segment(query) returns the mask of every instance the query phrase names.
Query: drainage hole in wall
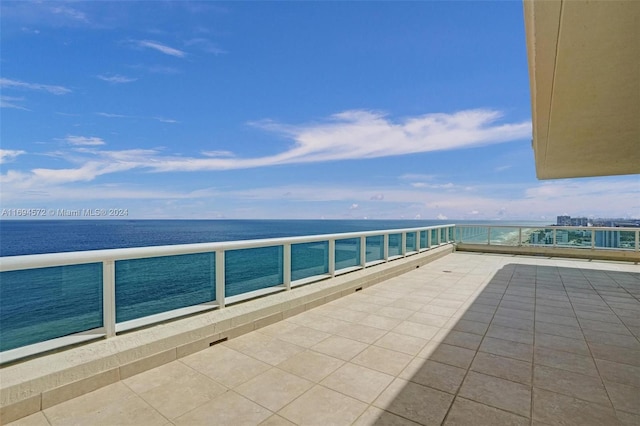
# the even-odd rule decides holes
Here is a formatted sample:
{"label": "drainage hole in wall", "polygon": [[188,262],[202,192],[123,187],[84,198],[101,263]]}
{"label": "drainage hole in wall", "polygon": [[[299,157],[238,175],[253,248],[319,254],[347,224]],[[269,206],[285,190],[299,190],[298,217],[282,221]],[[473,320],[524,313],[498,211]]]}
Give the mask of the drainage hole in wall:
{"label": "drainage hole in wall", "polygon": [[223,342],[227,341],[229,339],[226,337],[212,342],[209,345],[210,347]]}

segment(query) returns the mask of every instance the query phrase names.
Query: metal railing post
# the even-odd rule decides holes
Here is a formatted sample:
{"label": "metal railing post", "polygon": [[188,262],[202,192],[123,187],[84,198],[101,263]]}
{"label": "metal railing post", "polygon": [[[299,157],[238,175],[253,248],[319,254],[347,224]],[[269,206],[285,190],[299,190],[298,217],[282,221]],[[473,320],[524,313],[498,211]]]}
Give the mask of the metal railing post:
{"label": "metal railing post", "polygon": [[416,244],[415,248],[416,252],[418,252],[419,253],[421,248],[420,244],[421,238],[421,232],[423,231],[417,231],[415,234],[415,244]]}
{"label": "metal railing post", "polygon": [[389,234],[384,234],[383,239],[383,257],[385,262],[387,262],[389,259],[389,243],[390,239],[389,238]]}
{"label": "metal railing post", "polygon": [[429,229],[427,231],[427,244],[428,248],[431,248],[432,244],[432,231],[433,230]]}
{"label": "metal railing post", "polygon": [[291,290],[292,263],[291,260],[291,244],[283,244],[283,277],[284,285],[286,290]]}
{"label": "metal railing post", "polygon": [[552,234],[553,240],[553,247],[555,248],[557,244],[557,231],[554,227]]}
{"label": "metal railing post", "polygon": [[225,250],[219,250],[215,252],[215,269],[216,273],[215,277],[216,287],[216,300],[220,309],[225,307],[225,280],[226,282],[225,273]]}
{"label": "metal railing post", "polygon": [[519,230],[518,241],[518,247],[521,247],[523,243],[522,240],[522,227],[519,227],[518,230]]}
{"label": "metal railing post", "polygon": [[407,241],[407,234],[408,233],[404,232],[402,233],[401,234],[401,254],[403,257],[407,255],[406,243]]}
{"label": "metal railing post", "polygon": [[360,240],[360,264],[364,269],[366,265],[366,237],[361,235]]}
{"label": "metal railing post", "polygon": [[487,245],[491,245],[491,228],[489,225],[487,232]]}
{"label": "metal railing post", "polygon": [[116,336],[116,317],[115,294],[115,262],[112,260],[103,261],[103,322],[106,338]]}
{"label": "metal railing post", "polygon": [[635,250],[636,252],[640,251],[640,230],[636,230],[635,233]]}
{"label": "metal railing post", "polygon": [[595,249],[595,243],[596,237],[595,239],[596,233],[596,231],[595,230],[591,230],[591,249]]}
{"label": "metal railing post", "polygon": [[335,259],[336,261],[335,252],[336,243],[335,239],[330,239],[328,242],[328,272],[333,278],[335,275]]}

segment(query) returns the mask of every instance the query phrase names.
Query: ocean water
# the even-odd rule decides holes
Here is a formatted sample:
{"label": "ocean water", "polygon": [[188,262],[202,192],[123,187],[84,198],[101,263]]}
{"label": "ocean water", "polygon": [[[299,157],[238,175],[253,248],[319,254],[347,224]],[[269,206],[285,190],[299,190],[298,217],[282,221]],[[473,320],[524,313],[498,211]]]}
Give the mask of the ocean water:
{"label": "ocean water", "polygon": [[13,221],[0,221],[0,256],[7,256],[76,251],[211,242],[325,234],[375,230],[397,229],[438,225],[452,223],[448,221],[428,220],[51,220],[38,220],[28,221],[17,220]]}
{"label": "ocean water", "polygon": [[[48,221],[0,221],[0,255],[7,256],[105,249],[269,238],[419,227],[444,224],[440,221],[274,220],[70,220]],[[102,327],[102,263],[89,264],[0,273],[0,350],[6,350],[95,328]],[[210,253],[116,261],[116,279],[116,322],[122,322],[162,312],[215,300],[215,255]],[[225,261],[225,295],[231,296],[281,284],[283,280],[282,246],[227,251]],[[328,242],[293,245],[292,250],[292,280],[328,273]],[[359,265],[360,239],[344,239],[336,243],[336,265],[338,269]],[[382,238],[370,237],[367,241],[367,260],[382,258]],[[390,253],[399,252],[399,236],[390,238]]]}

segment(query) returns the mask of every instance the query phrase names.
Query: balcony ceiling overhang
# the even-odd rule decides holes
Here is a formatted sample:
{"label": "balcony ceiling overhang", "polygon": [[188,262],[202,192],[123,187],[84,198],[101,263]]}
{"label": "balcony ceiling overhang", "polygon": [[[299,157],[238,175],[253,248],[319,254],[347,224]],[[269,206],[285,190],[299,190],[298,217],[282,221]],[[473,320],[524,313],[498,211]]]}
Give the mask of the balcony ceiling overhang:
{"label": "balcony ceiling overhang", "polygon": [[640,173],[640,1],[572,1],[566,0],[540,1],[524,0],[524,9],[532,102],[533,138],[537,177],[541,179],[630,174]]}

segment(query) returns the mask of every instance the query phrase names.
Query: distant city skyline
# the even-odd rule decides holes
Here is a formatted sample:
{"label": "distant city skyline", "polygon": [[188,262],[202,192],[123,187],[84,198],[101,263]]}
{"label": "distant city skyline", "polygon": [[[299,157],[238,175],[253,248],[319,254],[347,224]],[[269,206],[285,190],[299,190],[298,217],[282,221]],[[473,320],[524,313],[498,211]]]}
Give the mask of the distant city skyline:
{"label": "distant city skyline", "polygon": [[3,1],[0,5],[2,63],[1,92],[2,119],[0,159],[1,208],[47,211],[127,211],[121,218],[138,219],[277,219],[322,219],[555,220],[559,210],[570,209],[573,216],[640,218],[640,179],[637,175],[542,181],[536,179],[532,147],[530,99],[522,2],[139,2]]}
{"label": "distant city skyline", "polygon": [[584,217],[586,216],[573,217],[569,215],[559,215],[556,219],[556,225],[561,226],[587,226],[591,225],[610,226],[626,226],[629,224],[635,224],[636,226],[640,226],[640,218],[603,217]]}

